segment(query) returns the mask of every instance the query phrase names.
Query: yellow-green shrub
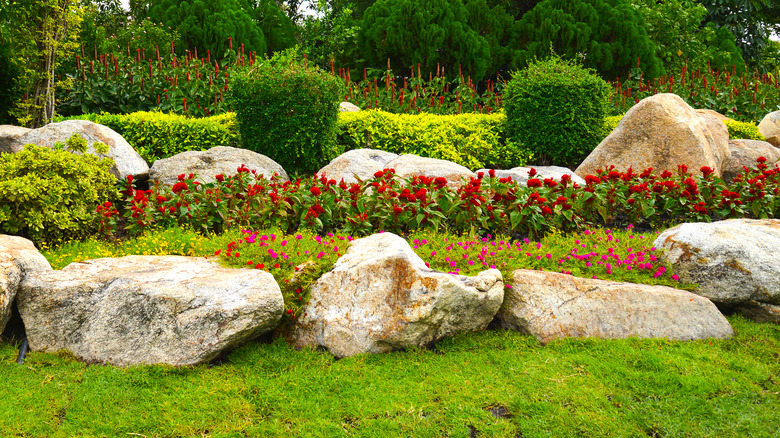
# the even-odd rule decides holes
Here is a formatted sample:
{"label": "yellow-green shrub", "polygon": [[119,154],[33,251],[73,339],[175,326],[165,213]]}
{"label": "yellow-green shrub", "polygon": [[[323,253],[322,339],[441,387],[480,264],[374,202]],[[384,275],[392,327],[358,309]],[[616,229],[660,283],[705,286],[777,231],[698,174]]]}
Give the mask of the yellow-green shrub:
{"label": "yellow-green shrub", "polygon": [[434,115],[424,113],[416,115],[387,113],[379,110],[366,110],[358,112],[341,113],[338,121],[337,132],[339,144],[347,150],[369,147],[399,154],[408,153],[426,157],[448,160],[462,165],[470,169],[491,168],[502,169],[525,165],[533,155],[520,144],[507,141],[504,132],[506,118],[503,113],[489,114]]}
{"label": "yellow-green shrub", "polygon": [[604,118],[604,123],[605,131],[607,135],[613,131],[618,125],[624,115],[617,115],[615,116],[608,116]]}
{"label": "yellow-green shrub", "polygon": [[761,135],[756,124],[752,122],[742,122],[730,119],[724,121],[728,129],[730,139],[747,139],[764,141],[767,139],[762,135]]}
{"label": "yellow-green shrub", "polygon": [[88,114],[68,119],[83,119],[107,126],[118,133],[149,163],[190,150],[206,150],[216,146],[237,146],[239,142],[239,134],[234,112],[203,118],[192,118],[179,115],[142,111],[123,115],[109,114]]}

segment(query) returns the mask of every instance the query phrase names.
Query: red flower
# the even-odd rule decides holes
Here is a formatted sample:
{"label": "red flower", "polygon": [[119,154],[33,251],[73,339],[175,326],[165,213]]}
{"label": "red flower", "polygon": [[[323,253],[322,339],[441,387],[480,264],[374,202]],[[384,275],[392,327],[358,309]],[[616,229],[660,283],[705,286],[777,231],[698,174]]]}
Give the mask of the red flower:
{"label": "red flower", "polygon": [[215,179],[220,182],[224,182],[224,176],[223,174],[219,174],[215,176]]}
{"label": "red flower", "polygon": [[542,186],[542,181],[538,179],[532,178],[527,181],[527,186],[531,188],[538,188]]}
{"label": "red flower", "polygon": [[489,176],[492,178],[496,177],[495,176],[495,171],[494,169],[490,169],[488,172]]}
{"label": "red flower", "polygon": [[173,193],[179,193],[184,190],[188,189],[187,183],[179,181],[181,182],[177,182],[172,188]]}
{"label": "red flower", "polygon": [[756,161],[759,163],[764,163],[768,160],[765,157],[761,156],[762,157],[758,157]]}
{"label": "red flower", "polygon": [[374,177],[378,178],[382,178],[384,176],[384,172],[382,171],[377,171],[374,175]]}
{"label": "red flower", "polygon": [[529,177],[533,177],[536,176],[537,172],[535,168],[532,168],[528,171]]}
{"label": "red flower", "polygon": [[310,190],[313,195],[318,196],[321,194],[321,190],[316,186],[312,186]]}
{"label": "red flower", "polygon": [[706,177],[707,177],[714,172],[714,169],[711,168],[706,166],[702,166],[700,170],[706,179]]}
{"label": "red flower", "polygon": [[185,174],[181,174],[177,176],[178,180],[179,181],[183,181],[185,178]]}
{"label": "red flower", "polygon": [[436,177],[434,180],[434,186],[438,189],[440,189],[446,186],[447,184],[447,182],[446,178],[442,177]]}

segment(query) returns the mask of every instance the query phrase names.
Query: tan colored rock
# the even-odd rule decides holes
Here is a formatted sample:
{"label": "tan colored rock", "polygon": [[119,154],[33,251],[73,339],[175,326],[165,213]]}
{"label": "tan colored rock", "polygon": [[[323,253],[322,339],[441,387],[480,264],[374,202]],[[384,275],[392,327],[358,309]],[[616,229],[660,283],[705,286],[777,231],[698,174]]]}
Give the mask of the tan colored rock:
{"label": "tan colored rock", "polygon": [[718,120],[722,122],[725,122],[732,119],[716,111],[709,109],[697,109],[695,110],[698,114],[703,115],[707,115],[713,117]]}
{"label": "tan colored rock", "polygon": [[[585,180],[569,169],[565,167],[555,166],[535,166],[536,174],[533,178],[542,179],[546,179],[551,178],[560,183],[562,175],[569,175],[572,181],[582,186],[586,185]],[[521,185],[525,185],[529,178],[529,172],[533,167],[517,167],[507,170],[495,170],[495,174],[497,178],[510,178]],[[479,169],[475,173],[483,172],[486,177],[490,169]]]}
{"label": "tan colored rock", "polygon": [[403,154],[387,163],[385,167],[395,169],[396,175],[402,178],[408,178],[421,175],[431,178],[442,177],[446,178],[450,187],[459,187],[464,179],[467,181],[471,178],[476,177],[476,174],[465,167],[450,161],[417,156],[413,154]]}
{"label": "tan colored rock", "polygon": [[769,143],[764,141],[741,139],[729,140],[730,156],[725,162],[722,169],[722,178],[727,182],[731,182],[735,176],[743,172],[743,167],[754,168],[757,166],[757,158],[764,156],[767,160],[766,164],[771,167],[780,159],[780,149],[776,148]]}
{"label": "tan colored rock", "polygon": [[[148,178],[149,167],[143,159],[124,138],[108,127],[85,120],[68,120],[58,123],[51,123],[37,129],[31,130],[8,143],[6,150],[0,152],[16,153],[22,150],[27,143],[52,148],[58,142],[64,144],[75,132],[87,141],[87,152],[112,159],[115,163],[110,170],[118,179],[123,180],[129,175],[133,176],[135,180],[143,181]],[[94,146],[95,142],[102,142],[108,146],[108,152],[105,156],[96,152]]]}
{"label": "tan colored rock", "polygon": [[714,169],[717,175],[721,175],[721,166],[728,157],[728,131],[725,125],[711,116],[702,116],[675,94],[658,94],[644,99],[630,109],[622,119],[615,130],[597,146],[576,170],[577,174],[583,177],[589,174],[596,174],[596,170],[612,165],[618,170],[624,171],[631,167],[638,173],[651,166],[657,173],[664,170],[677,171],[679,165],[684,163],[693,174],[701,174],[700,167],[707,166]]}
{"label": "tan colored rock", "polygon": [[210,361],[227,349],[275,329],[283,314],[284,306],[280,289],[271,274],[262,270],[222,268],[216,261],[193,257],[169,256],[128,256],[120,258],[105,258],[70,264],[60,271],[40,271],[29,273],[22,282],[17,297],[17,305],[25,327],[31,350],[52,352],[66,349],[85,362],[108,363],[121,366],[148,364],[192,365]]}
{"label": "tan colored rock", "polygon": [[733,329],[714,304],[707,299],[688,292],[667,287],[614,282],[576,277],[559,273],[525,270],[515,270],[512,275],[512,287],[505,292],[505,301],[496,318],[503,327],[536,336],[543,343],[567,337],[584,338],[592,337],[609,339],[633,337],[684,340],[711,338],[727,338],[733,336]]}
{"label": "tan colored rock", "polygon": [[0,153],[12,153],[19,152],[12,149],[12,146],[18,138],[31,131],[32,130],[28,128],[10,125],[0,125]]}
{"label": "tan colored rock", "polygon": [[686,223],[669,229],[660,234],[653,245],[666,251],[662,255],[664,262],[673,266],[674,272],[685,282],[699,284],[693,292],[720,304],[737,305],[751,301],[780,305],[780,220],[774,219],[755,220],[751,219],[731,219],[712,223]]}
{"label": "tan colored rock", "polygon": [[775,111],[765,116],[759,124],[758,127],[760,134],[764,136],[770,144],[776,147],[780,147],[780,111]]}
{"label": "tan colored rock", "polygon": [[243,165],[251,171],[255,171],[258,175],[262,175],[267,179],[271,179],[274,174],[278,174],[281,181],[289,181],[289,177],[282,166],[267,156],[245,149],[222,146],[217,146],[204,151],[188,151],[163,159],[155,161],[149,171],[150,182],[158,182],[163,185],[173,186],[178,180],[178,174],[195,174],[200,183],[210,183],[216,181],[216,175],[232,176],[236,174],[239,167]]}
{"label": "tan colored rock", "polygon": [[353,104],[349,102],[341,102],[339,108],[339,112],[359,112],[360,108]]}
{"label": "tan colored rock", "polygon": [[374,173],[382,170],[387,167],[387,163],[399,156],[396,154],[374,149],[354,149],[346,152],[333,159],[330,163],[317,172],[318,175],[326,175],[329,179],[342,180],[349,184],[358,182],[356,177],[364,181],[373,177]]}
{"label": "tan colored rock", "polygon": [[763,303],[755,301],[749,301],[737,307],[737,311],[754,321],[759,322],[771,323],[780,325],[780,305]]}
{"label": "tan colored rock", "polygon": [[11,315],[12,306],[22,280],[28,272],[39,271],[52,271],[51,266],[35,247],[32,241],[16,236],[0,235],[0,333],[2,333]]}
{"label": "tan colored rock", "polygon": [[499,270],[487,270],[474,277],[459,276],[430,270],[402,237],[389,233],[381,233],[353,241],[345,255],[339,259],[332,270],[324,275],[312,285],[310,301],[303,310],[304,314],[289,331],[288,339],[298,348],[306,346],[322,346],[338,357],[350,356],[362,353],[382,353],[414,346],[424,346],[458,333],[485,329],[502,304],[504,284]]}

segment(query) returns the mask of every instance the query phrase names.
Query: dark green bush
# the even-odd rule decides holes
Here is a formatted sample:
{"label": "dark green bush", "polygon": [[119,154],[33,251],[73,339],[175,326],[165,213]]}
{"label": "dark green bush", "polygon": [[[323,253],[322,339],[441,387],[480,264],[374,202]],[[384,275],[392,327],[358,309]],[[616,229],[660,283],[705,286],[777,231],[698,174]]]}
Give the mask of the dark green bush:
{"label": "dark green bush", "polygon": [[234,113],[229,113],[203,118],[191,118],[179,115],[140,111],[125,115],[103,114],[88,114],[67,119],[83,119],[107,126],[118,133],[150,164],[159,159],[166,158],[190,150],[206,150],[216,146],[230,146],[237,147],[239,143],[239,136]]}
{"label": "dark green bush", "polygon": [[608,113],[608,99],[610,91],[609,85],[591,69],[584,68],[572,62],[555,56],[533,62],[525,69],[514,74],[504,91],[507,134],[508,139],[523,143],[533,152],[538,164],[551,164],[574,167],[582,161],[598,144],[606,136],[604,120]]}
{"label": "dark green bush", "polygon": [[38,242],[54,242],[64,239],[86,237],[94,232],[95,222],[94,212],[97,205],[117,198],[116,179],[109,170],[113,163],[111,159],[101,159],[91,154],[78,155],[61,149],[54,149],[28,144],[23,151],[15,154],[0,154],[0,232],[8,234],[21,235]]}
{"label": "dark green bush", "polygon": [[235,109],[240,133],[246,148],[268,156],[276,161],[289,172],[314,172],[340,153],[336,143],[336,126],[339,104],[344,96],[344,87],[339,79],[311,65],[306,68],[298,62],[269,62],[237,75],[232,90],[232,103]]}

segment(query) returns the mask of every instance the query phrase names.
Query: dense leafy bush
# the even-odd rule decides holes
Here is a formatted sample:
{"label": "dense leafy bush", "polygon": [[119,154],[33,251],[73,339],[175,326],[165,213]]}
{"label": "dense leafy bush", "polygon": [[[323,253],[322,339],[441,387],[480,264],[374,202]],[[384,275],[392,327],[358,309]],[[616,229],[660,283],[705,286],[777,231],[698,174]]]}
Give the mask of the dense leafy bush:
{"label": "dense leafy bush", "polygon": [[728,129],[730,139],[748,139],[765,141],[766,139],[759,131],[757,125],[752,122],[741,122],[730,119],[724,122]]}
{"label": "dense leafy bush", "polygon": [[586,69],[572,62],[554,56],[543,60],[537,60],[521,71],[516,73],[506,87],[504,96],[507,120],[507,137],[514,141],[522,141],[534,154],[540,164],[552,163],[558,165],[574,167],[591,152],[605,136],[604,119],[608,112],[608,100],[610,89],[606,82],[595,74],[594,70]]}
{"label": "dense leafy bush", "polygon": [[337,78],[317,68],[296,63],[269,62],[236,76],[232,97],[241,136],[246,148],[273,158],[289,172],[313,172],[340,153],[336,145],[336,125],[339,104],[344,96],[343,85]]}
{"label": "dense leafy bush", "polygon": [[239,136],[234,112],[205,118],[191,118],[183,116],[158,112],[135,112],[127,115],[99,114],[90,114],[68,118],[89,120],[109,127],[118,133],[150,164],[157,160],[190,150],[206,150],[215,146],[239,146]]}
{"label": "dense leafy bush", "polygon": [[504,134],[506,118],[502,112],[490,115],[476,114],[448,115],[443,116],[427,114],[412,115],[394,114],[376,110],[359,111],[339,115],[338,132],[339,143],[347,150],[365,147],[370,147],[399,154],[406,153],[452,161],[471,169],[488,168],[505,169],[524,165],[533,155],[517,141],[513,142],[507,141]]}
{"label": "dense leafy bush", "polygon": [[88,154],[78,155],[61,149],[53,149],[27,144],[24,150],[15,154],[0,154],[0,232],[25,236],[35,241],[55,241],[61,239],[83,237],[94,232],[95,219],[93,214],[97,205],[111,201],[116,195],[116,178],[108,171],[114,162]]}

